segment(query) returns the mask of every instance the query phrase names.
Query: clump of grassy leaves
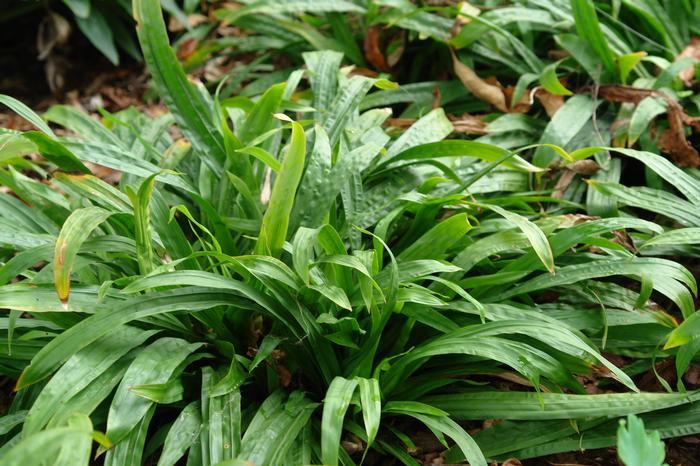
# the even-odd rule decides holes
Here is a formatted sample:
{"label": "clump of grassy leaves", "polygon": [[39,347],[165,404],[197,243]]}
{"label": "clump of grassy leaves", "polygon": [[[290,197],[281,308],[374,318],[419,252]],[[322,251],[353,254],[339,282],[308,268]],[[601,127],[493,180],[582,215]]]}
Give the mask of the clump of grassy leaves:
{"label": "clump of grassy leaves", "polygon": [[[366,103],[395,84],[340,68],[342,54],[330,50],[303,53],[304,67],[253,96],[223,97],[189,81],[170,47],[157,0],[133,1],[143,55],[170,113],[153,118],[131,109],[96,120],[65,106],[52,107],[42,118],[9,96],[0,100],[35,125],[38,131],[3,131],[0,180],[12,193],[0,193],[0,307],[8,310],[1,324],[0,371],[17,381],[12,407],[0,422],[2,464],[89,464],[94,453],[108,465],[138,465],[150,458],[163,466],[185,459],[187,465],[384,463],[390,456],[412,465],[410,430],[424,424],[448,447],[445,460],[486,466],[488,459],[531,456],[614,444],[619,417],[637,414],[664,438],[698,431],[696,392],[667,386],[669,393],[640,393],[633,378],[651,367],[656,359],[674,356],[681,377],[697,352],[696,279],[682,264],[660,257],[695,245],[699,181],[656,154],[628,149],[608,149],[642,164],[678,189],[678,195],[601,180],[592,183],[608,211],[603,218],[587,216],[580,199],[532,190],[547,172],[509,149],[477,141],[446,139],[455,129],[441,108],[431,109],[398,135],[381,129],[391,112]],[[605,148],[569,150],[545,145],[563,167],[605,152]],[[640,218],[618,206],[639,206],[686,224],[685,230]],[[89,173],[92,163],[123,172],[118,186],[111,185]],[[464,422],[503,419],[471,436]],[[71,131],[72,137],[57,137],[47,121]],[[601,354],[602,350],[629,362],[620,368]],[[40,164],[22,157],[36,151],[47,161]]]}

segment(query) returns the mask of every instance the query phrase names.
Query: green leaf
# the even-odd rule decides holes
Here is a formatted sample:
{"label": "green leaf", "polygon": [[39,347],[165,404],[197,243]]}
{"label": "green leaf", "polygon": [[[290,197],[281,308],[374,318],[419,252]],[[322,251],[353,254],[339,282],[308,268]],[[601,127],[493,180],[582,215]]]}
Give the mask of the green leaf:
{"label": "green leaf", "polygon": [[286,84],[280,83],[269,87],[247,115],[240,129],[237,134],[243,144],[248,144],[257,137],[273,128],[274,124],[273,114],[276,113],[281,103]]}
{"label": "green leaf", "polygon": [[700,398],[700,392],[678,393],[625,393],[590,395],[577,395],[553,393],[478,391],[471,391],[460,394],[438,395],[423,398],[423,402],[444,410],[457,420],[480,419],[541,420],[554,419],[580,419],[603,416],[624,416],[630,414],[637,414],[691,403]]}
{"label": "green leaf", "polygon": [[7,95],[0,94],[0,103],[8,107],[23,118],[32,124],[47,136],[54,138],[55,135],[48,125],[34,112],[24,104],[16,99]]}
{"label": "green leaf", "polygon": [[[298,444],[294,442],[307,424],[318,404],[307,399],[300,390],[292,393],[286,403],[282,403],[282,394],[278,392],[273,393],[262,404],[251,421],[241,441],[242,447],[239,457],[248,461],[253,464],[287,464],[286,457],[287,453]],[[340,447],[338,441],[336,448]]]}
{"label": "green leaf", "polygon": [[144,331],[128,326],[123,326],[100,338],[79,351],[64,364],[44,387],[30,409],[23,427],[24,435],[31,435],[43,428],[53,418],[59,415],[63,406],[68,405],[70,400],[84,391],[89,391],[88,386],[131,350],[140,345],[148,338],[155,334],[155,331]]}
{"label": "green leaf", "polygon": [[396,258],[400,261],[411,261],[421,259],[438,259],[455,243],[464,237],[471,228],[466,213],[460,213],[452,216],[438,223],[409,246],[400,253]]}
{"label": "green leaf", "polygon": [[145,60],[156,84],[166,104],[175,117],[179,127],[212,170],[221,173],[221,166],[226,156],[226,151],[222,135],[217,128],[212,110],[213,106],[203,96],[202,92],[189,81],[170,46],[167,33],[163,19],[159,0],[133,0],[134,16],[137,22],[137,32]]}
{"label": "green leaf", "polygon": [[358,380],[354,379],[348,380],[341,377],[335,377],[332,381],[327,391],[324,399],[321,426],[321,455],[323,463],[330,466],[337,466],[341,437],[345,415],[352,398],[352,396],[358,384]]}
{"label": "green leaf", "polygon": [[660,98],[651,96],[643,99],[637,106],[629,122],[628,135],[628,143],[631,147],[647,129],[648,125],[658,116],[668,111],[666,101]]}
{"label": "green leaf", "polygon": [[[587,123],[591,118],[597,106],[587,95],[577,95],[570,98],[558,109],[545,129],[539,141],[540,144],[552,144],[561,147],[565,147]],[[533,157],[533,164],[540,167],[546,167],[559,155],[551,147],[541,146],[537,148]]]}
{"label": "green leaf", "polygon": [[454,128],[452,124],[447,118],[442,108],[436,108],[420,118],[397,138],[391,145],[386,154],[390,159],[411,148],[423,144],[440,141],[452,132]]}
{"label": "green leaf", "polygon": [[81,18],[88,18],[90,14],[91,8],[91,4],[90,0],[63,0],[64,3],[70,8],[74,15]]}
{"label": "green leaf", "polygon": [[152,406],[153,402],[130,391],[133,386],[166,383],[189,354],[201,346],[201,342],[190,344],[184,340],[176,338],[161,338],[142,350],[130,365],[112,399],[107,420],[107,436],[112,443],[117,444],[123,440],[133,429],[137,427]]}
{"label": "green leaf", "polygon": [[314,117],[318,123],[323,123],[329,116],[328,112],[332,109],[331,104],[332,100],[336,93],[338,82],[337,76],[339,67],[343,57],[342,53],[329,50],[309,52],[302,54],[304,61],[309,71],[309,78],[313,94],[313,106],[317,110]]}
{"label": "green leaf", "polygon": [[372,445],[378,432],[381,420],[381,392],[377,379],[357,378],[360,392],[360,400],[362,407],[363,418],[367,435],[367,449]]}
{"label": "green leaf", "polygon": [[102,12],[96,8],[90,8],[88,17],[82,17],[78,15],[74,18],[79,28],[88,39],[112,64],[119,65],[119,56],[114,39],[111,27]]}
{"label": "green leaf", "polygon": [[59,466],[89,466],[92,440],[92,423],[87,415],[77,413],[67,421],[67,425],[39,432],[33,435],[24,437],[15,445],[2,455],[2,466],[24,466],[32,464],[41,464],[45,462]]}
{"label": "green leaf", "polygon": [[567,96],[572,95],[572,92],[562,85],[557,75],[556,70],[557,67],[560,62],[555,62],[545,67],[542,71],[539,77],[540,83],[544,89],[553,94],[558,95]]}
{"label": "green leaf", "polygon": [[[376,170],[397,162],[403,161],[429,159],[445,157],[473,157],[488,162],[495,162],[504,157],[510,154],[510,151],[496,146],[475,141],[455,140],[442,140],[444,141],[414,145],[391,157],[377,165]],[[544,170],[529,163],[517,155],[513,155],[511,160],[504,162],[502,165],[524,171],[533,172],[543,171]]]}
{"label": "green leaf", "polygon": [[662,466],[665,456],[665,447],[663,442],[661,441],[659,433],[655,431],[647,433],[644,428],[644,423],[641,419],[634,415],[628,415],[626,424],[622,419],[617,432],[617,451],[618,455],[624,464],[628,466]]}
{"label": "green leaf", "polygon": [[21,133],[24,138],[34,143],[39,153],[59,168],[66,171],[76,171],[91,175],[91,172],[78,158],[71,150],[50,136],[40,132],[32,131]]}
{"label": "green leaf", "polygon": [[154,255],[150,227],[151,222],[149,206],[157,174],[153,174],[141,182],[137,194],[130,189],[126,189],[131,201],[134,212],[134,220],[137,257],[140,272],[143,276],[149,273],[153,270]]}
{"label": "green leaf", "polygon": [[25,369],[17,383],[16,390],[21,389],[47,377],[60,364],[79,350],[117,327],[133,320],[155,315],[185,310],[192,312],[244,301],[234,293],[215,289],[199,289],[195,287],[179,289],[140,296],[121,305],[112,312],[97,313],[63,332],[40,350]]}
{"label": "green leaf", "polygon": [[476,204],[480,207],[492,210],[519,228],[523,232],[530,242],[535,252],[550,273],[554,273],[554,258],[551,247],[546,236],[541,229],[524,217],[514,213],[495,205],[485,204]]}
{"label": "green leaf", "polygon": [[164,442],[163,449],[158,460],[157,466],[174,466],[177,462],[194,443],[199,436],[201,429],[201,417],[199,413],[200,409],[199,402],[195,401],[186,406],[180,413],[170,428]]}
{"label": "green leaf", "polygon": [[675,301],[686,316],[694,311],[692,299],[686,287],[695,294],[697,290],[697,284],[691,273],[683,266],[675,262],[658,258],[634,258],[627,259],[612,259],[592,261],[586,263],[570,265],[558,269],[555,274],[542,274],[500,294],[498,299],[506,299],[524,293],[528,293],[538,290],[575,283],[592,278],[619,275],[626,275],[640,278],[646,273],[650,273],[659,278],[654,283],[655,289]]}
{"label": "green leaf", "polygon": [[613,54],[603,33],[598,18],[593,0],[571,0],[572,11],[575,22],[578,35],[595,53],[599,58],[602,63],[604,69],[611,73],[615,73],[615,64]]}
{"label": "green leaf", "polygon": [[59,299],[64,303],[68,302],[70,290],[70,277],[79,249],[92,232],[96,228],[108,218],[112,213],[98,207],[88,207],[76,210],[67,218],[56,240],[54,258],[54,282]]}
{"label": "green leaf", "polygon": [[470,465],[477,466],[487,466],[486,459],[476,443],[468,433],[457,423],[448,417],[434,416],[418,413],[407,412],[405,413],[421,421],[433,431],[441,432],[451,438],[455,442]]}
{"label": "green leaf", "polygon": [[302,126],[293,121],[292,126],[292,134],[288,148],[283,160],[281,168],[273,187],[268,207],[263,217],[262,225],[256,247],[256,253],[261,254],[268,254],[274,257],[279,257],[287,235],[290,214],[294,204],[295,194],[303,173],[306,147],[306,140]]}

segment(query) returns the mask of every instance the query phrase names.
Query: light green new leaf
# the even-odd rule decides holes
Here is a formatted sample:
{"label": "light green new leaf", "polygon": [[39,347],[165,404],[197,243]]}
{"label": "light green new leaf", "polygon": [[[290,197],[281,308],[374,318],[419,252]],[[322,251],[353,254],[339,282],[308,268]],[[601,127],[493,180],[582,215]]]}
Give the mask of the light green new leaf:
{"label": "light green new leaf", "polygon": [[668,349],[684,345],[695,339],[700,338],[700,314],[696,311],[686,318],[682,324],[671,332],[663,349]]}
{"label": "light green new leaf", "polygon": [[302,126],[293,121],[291,139],[280,170],[273,186],[269,204],[262,221],[262,225],[256,247],[256,254],[268,254],[274,257],[279,257],[287,235],[290,214],[294,204],[295,194],[303,173],[306,147],[306,140]]}
{"label": "light green new leaf", "polygon": [[137,259],[139,266],[140,274],[145,275],[151,272],[153,268],[154,256],[150,227],[150,202],[157,174],[154,174],[142,181],[136,194],[130,189],[126,189],[133,207],[135,234],[137,253]]}
{"label": "light green new leaf", "polygon": [[555,62],[545,67],[542,71],[539,77],[540,83],[544,89],[553,94],[558,95],[567,96],[572,95],[572,92],[565,87],[560,81],[555,70],[560,62]]}

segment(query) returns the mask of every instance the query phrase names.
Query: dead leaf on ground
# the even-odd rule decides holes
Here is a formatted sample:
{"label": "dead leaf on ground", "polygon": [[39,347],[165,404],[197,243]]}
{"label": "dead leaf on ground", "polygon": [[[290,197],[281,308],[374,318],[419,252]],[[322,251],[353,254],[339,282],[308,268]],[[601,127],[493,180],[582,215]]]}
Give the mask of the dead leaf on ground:
{"label": "dead leaf on ground", "polygon": [[469,67],[460,61],[457,57],[454,50],[450,49],[453,62],[453,68],[456,75],[468,90],[478,98],[492,105],[501,111],[507,114],[508,110],[504,93],[500,87],[495,85],[490,84],[485,80],[481,78]]}
{"label": "dead leaf on ground", "polygon": [[[207,16],[200,14],[192,14],[187,17],[188,26],[195,27],[210,20]],[[170,16],[168,23],[168,30],[172,32],[181,32],[185,30],[185,26],[174,16]]]}
{"label": "dead leaf on ground", "polygon": [[518,459],[514,458],[509,458],[500,465],[503,466],[522,466],[522,464]]}
{"label": "dead leaf on ground", "polygon": [[381,43],[381,30],[377,25],[369,27],[365,36],[364,43],[363,45],[365,57],[372,66],[382,71],[389,71],[389,66],[381,50],[380,41]]}
{"label": "dead leaf on ground", "polygon": [[349,77],[356,76],[363,76],[371,78],[377,78],[380,74],[376,71],[368,68],[362,67],[353,66],[350,71],[348,75]]}
{"label": "dead leaf on ground", "polygon": [[698,120],[685,114],[680,104],[662,92],[655,90],[636,88],[631,86],[613,85],[599,86],[597,96],[613,102],[629,102],[637,104],[646,97],[653,96],[662,98],[667,103],[669,128],[662,134],[659,140],[659,147],[661,151],[670,155],[677,165],[684,167],[700,167],[700,155],[697,151],[685,137],[684,124],[691,126],[698,130]]}
{"label": "dead leaf on ground", "polygon": [[179,60],[184,60],[191,56],[197,49],[199,42],[196,38],[190,37],[178,45],[176,55]]}
{"label": "dead leaf on ground", "polygon": [[69,22],[62,16],[54,12],[49,12],[42,20],[39,25],[37,33],[37,49],[39,52],[38,59],[43,60],[47,58],[56,47],[60,47],[66,44],[71,34],[71,27]]}
{"label": "dead leaf on ground", "polygon": [[526,113],[529,111],[532,104],[530,92],[526,92],[522,95],[517,103],[513,102],[513,99],[515,91],[515,86],[509,85],[504,88],[503,91],[509,104],[511,114],[512,113]]}
{"label": "dead leaf on ground", "polygon": [[560,177],[555,187],[552,197],[557,198],[563,198],[564,193],[574,179],[576,175],[590,176],[599,170],[599,166],[592,160],[586,159],[576,161],[566,166],[565,171]]}
{"label": "dead leaf on ground", "polygon": [[[483,115],[476,115],[464,114],[460,116],[449,115],[448,118],[454,126],[454,132],[472,135],[483,135],[488,134],[487,125],[482,121]],[[402,128],[407,128],[414,124],[417,120],[413,118],[390,118],[386,120],[386,125]]]}
{"label": "dead leaf on ground", "polygon": [[488,133],[487,126],[482,120],[483,116],[464,114],[458,117],[451,115],[448,117],[453,125],[455,132],[473,135],[484,135]]}
{"label": "dead leaf on ground", "polygon": [[550,120],[558,110],[564,103],[564,97],[560,95],[553,94],[543,88],[540,87],[535,90],[534,94],[544,108]]}
{"label": "dead leaf on ground", "polygon": [[83,162],[85,166],[89,168],[93,175],[109,184],[114,185],[118,184],[122,176],[122,172],[115,170],[111,168],[89,162]]}
{"label": "dead leaf on ground", "polygon": [[[688,46],[676,57],[676,59],[689,58],[700,60],[700,37],[692,37],[689,42]],[[694,66],[690,65],[684,69],[679,73],[679,77],[687,87],[691,87],[694,77]]]}
{"label": "dead leaf on ground", "polygon": [[451,35],[454,37],[461,31],[462,27],[472,22],[472,18],[469,16],[480,16],[481,11],[478,7],[471,5],[468,1],[464,1],[460,3],[460,14],[456,15],[455,21],[451,29]]}

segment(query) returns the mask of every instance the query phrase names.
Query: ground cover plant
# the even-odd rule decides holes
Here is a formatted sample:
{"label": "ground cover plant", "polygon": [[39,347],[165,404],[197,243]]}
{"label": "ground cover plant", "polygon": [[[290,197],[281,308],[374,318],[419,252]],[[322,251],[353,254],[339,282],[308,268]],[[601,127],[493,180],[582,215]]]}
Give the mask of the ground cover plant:
{"label": "ground cover plant", "polygon": [[[651,62],[663,69],[656,77],[636,59],[625,77],[635,76],[634,89],[623,87],[621,51],[611,52],[615,69],[595,71],[548,119],[546,105],[524,114],[511,112],[459,81],[454,102],[495,110],[487,119],[488,133],[475,140],[466,139],[445,91],[436,102],[435,83],[399,85],[401,75],[364,73],[343,63],[362,65],[340,14],[377,14],[373,21],[421,34],[424,21],[453,25],[452,8],[409,10],[407,3],[329,2],[328,26],[299,14],[310,2],[288,2],[289,23],[312,39],[300,44],[293,69],[247,82],[233,75],[205,85],[190,82],[169,44],[159,0],[133,0],[140,50],[169,112],[153,117],[131,108],[94,117],[60,104],[39,115],[8,95],[0,102],[30,122],[34,131],[0,131],[0,299],[1,309],[0,373],[16,382],[9,413],[0,418],[0,464],[213,465],[262,464],[419,464],[414,431],[430,432],[440,443],[444,462],[473,464],[618,445],[621,460],[634,465],[636,450],[648,448],[647,459],[661,465],[664,439],[700,433],[697,381],[686,377],[699,351],[694,267],[700,235],[700,179],[645,128],[658,116],[654,133],[691,150],[683,128],[693,120],[679,76],[690,62]],[[575,17],[561,28],[582,51],[599,51],[596,8],[606,11],[603,2],[546,2]],[[569,58],[523,84],[522,93],[536,78],[547,92],[565,94],[556,70],[585,74],[590,70]],[[266,23],[267,1],[218,14],[249,28]],[[455,62],[443,42],[474,33],[448,30],[433,46]],[[113,185],[90,173],[97,164],[122,173]],[[621,175],[622,165],[642,168],[644,187]],[[619,140],[619,114],[633,115]],[[387,105],[413,102],[394,115]],[[480,28],[477,43],[494,39]],[[534,42],[540,30],[520,32]],[[596,107],[609,91],[607,108]],[[505,7],[483,12],[504,15]]]}

